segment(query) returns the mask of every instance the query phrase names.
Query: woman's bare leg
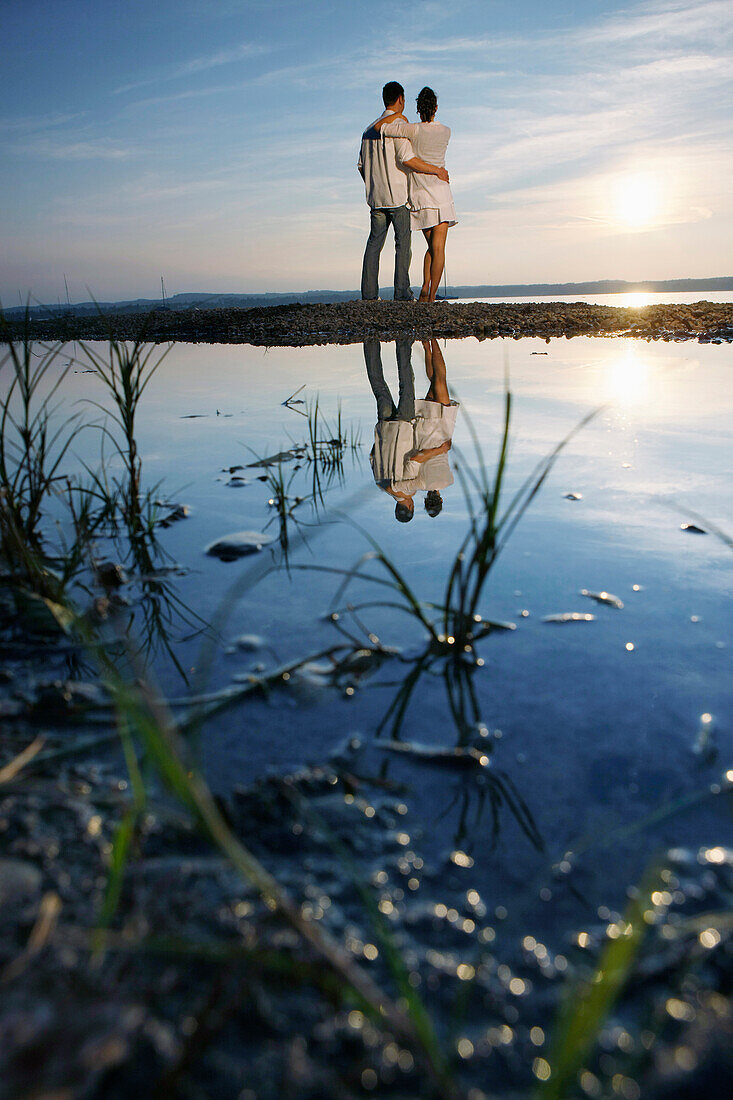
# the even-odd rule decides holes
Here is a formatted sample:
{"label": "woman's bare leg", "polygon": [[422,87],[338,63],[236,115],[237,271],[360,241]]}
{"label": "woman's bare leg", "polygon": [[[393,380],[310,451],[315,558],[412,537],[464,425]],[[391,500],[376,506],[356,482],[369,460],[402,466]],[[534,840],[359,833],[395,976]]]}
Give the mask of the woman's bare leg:
{"label": "woman's bare leg", "polygon": [[428,300],[430,287],[431,251],[430,246],[432,229],[423,230],[427,245],[427,249],[424,257],[423,266],[423,282],[419,297],[419,300],[423,301]]}
{"label": "woman's bare leg", "polygon": [[449,405],[451,400],[447,385],[446,367],[442,351],[437,340],[433,339],[430,343],[431,349],[431,367],[432,371],[430,393],[432,399],[444,405]]}
{"label": "woman's bare leg", "polygon": [[445,246],[448,228],[448,222],[442,222],[432,228],[430,240],[430,252],[431,256],[430,273],[430,281],[428,301],[435,302],[436,295],[443,273],[445,261]]}

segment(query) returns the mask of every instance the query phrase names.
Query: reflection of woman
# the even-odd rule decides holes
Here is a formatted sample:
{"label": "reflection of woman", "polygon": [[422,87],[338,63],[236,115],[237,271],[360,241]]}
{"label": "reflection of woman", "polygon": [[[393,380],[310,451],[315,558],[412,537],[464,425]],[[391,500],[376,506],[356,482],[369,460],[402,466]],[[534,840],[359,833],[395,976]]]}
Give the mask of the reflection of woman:
{"label": "reflection of woman", "polygon": [[[423,266],[423,282],[420,294],[420,301],[434,301],[444,269],[446,240],[448,228],[456,224],[456,214],[449,183],[423,173],[409,173],[409,200],[412,228],[422,230],[427,243]],[[391,115],[373,124],[388,137],[409,139],[416,155],[431,164],[441,167],[445,167],[445,155],[451,132],[449,128],[435,121],[437,98],[432,88],[424,87],[417,98],[417,108],[422,122],[411,124],[401,116]]]}
{"label": "reflection of woman", "polygon": [[453,477],[448,456],[451,447],[459,404],[452,400],[448,391],[445,362],[438,341],[434,339],[423,343],[427,375],[430,383],[425,399],[415,401],[415,449],[405,465],[405,474],[418,478],[419,488],[426,491],[425,510],[432,518],[441,512],[443,503],[440,491],[453,483]]}

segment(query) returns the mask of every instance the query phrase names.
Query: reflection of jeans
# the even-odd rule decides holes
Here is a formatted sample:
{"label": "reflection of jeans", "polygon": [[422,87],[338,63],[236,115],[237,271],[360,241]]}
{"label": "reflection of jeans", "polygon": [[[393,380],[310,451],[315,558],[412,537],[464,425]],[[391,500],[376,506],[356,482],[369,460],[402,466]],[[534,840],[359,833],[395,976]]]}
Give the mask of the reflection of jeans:
{"label": "reflection of jeans", "polygon": [[364,255],[362,272],[361,293],[362,299],[370,300],[378,297],[379,290],[378,283],[380,254],[384,245],[389,224],[394,226],[395,244],[394,299],[409,300],[413,298],[409,281],[409,272],[411,257],[411,240],[410,213],[405,205],[397,208],[371,209],[371,228]]}
{"label": "reflection of jeans", "polygon": [[411,421],[415,415],[415,401],[414,378],[411,362],[411,341],[407,339],[398,340],[396,344],[396,352],[398,371],[399,397],[397,406],[395,406],[390,390],[385,380],[382,366],[380,342],[376,339],[371,339],[364,342],[363,347],[368,378],[377,403],[377,416],[379,420],[397,419]]}

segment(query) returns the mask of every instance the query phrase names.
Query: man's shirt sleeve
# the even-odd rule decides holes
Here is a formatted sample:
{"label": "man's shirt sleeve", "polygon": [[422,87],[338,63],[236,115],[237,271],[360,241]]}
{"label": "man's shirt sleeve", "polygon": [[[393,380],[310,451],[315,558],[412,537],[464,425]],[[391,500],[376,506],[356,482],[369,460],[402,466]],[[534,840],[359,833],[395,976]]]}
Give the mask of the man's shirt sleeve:
{"label": "man's shirt sleeve", "polygon": [[399,139],[395,141],[395,154],[396,160],[399,165],[403,165],[407,161],[411,160],[415,155],[410,141],[403,139]]}

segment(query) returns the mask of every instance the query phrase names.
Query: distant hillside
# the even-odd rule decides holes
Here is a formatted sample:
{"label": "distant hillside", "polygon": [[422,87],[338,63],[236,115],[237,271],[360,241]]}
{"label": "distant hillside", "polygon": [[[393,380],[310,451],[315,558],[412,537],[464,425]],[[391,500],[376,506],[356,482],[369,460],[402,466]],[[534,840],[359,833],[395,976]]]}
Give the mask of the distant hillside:
{"label": "distant hillside", "polygon": [[[315,303],[333,303],[360,298],[358,290],[340,291],[322,290],[284,293],[232,294],[193,292],[181,293],[165,299],[139,299],[116,302],[84,302],[72,304],[36,303],[30,307],[30,314],[35,318],[62,315],[82,316],[99,312],[134,313],[167,310],[230,308],[246,308]],[[618,280],[603,280],[579,283],[449,286],[444,297],[467,299],[480,298],[535,297],[643,292],[654,293],[720,292],[733,291],[733,276],[697,279],[653,280],[633,282]],[[9,317],[24,313],[24,307],[13,307],[4,311]],[[391,297],[391,288],[383,288],[380,292],[384,298]]]}

